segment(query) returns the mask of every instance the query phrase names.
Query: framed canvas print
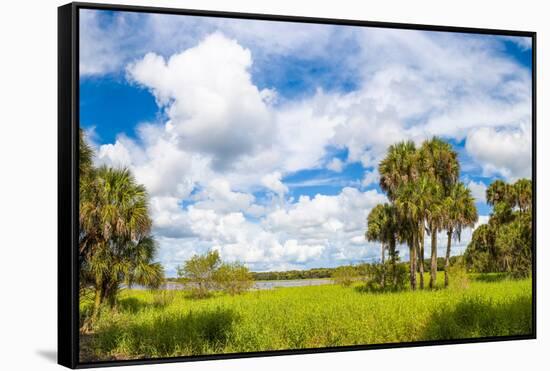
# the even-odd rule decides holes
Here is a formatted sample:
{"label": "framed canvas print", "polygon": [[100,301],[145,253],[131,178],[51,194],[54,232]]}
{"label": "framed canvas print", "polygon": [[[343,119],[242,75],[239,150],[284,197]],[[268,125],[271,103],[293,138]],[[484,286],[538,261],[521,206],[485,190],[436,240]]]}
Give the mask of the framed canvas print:
{"label": "framed canvas print", "polygon": [[74,3],[59,7],[59,157],[58,207],[59,363],[72,368],[507,340],[535,339],[536,246],[535,241],[535,32],[530,32],[110,5]]}

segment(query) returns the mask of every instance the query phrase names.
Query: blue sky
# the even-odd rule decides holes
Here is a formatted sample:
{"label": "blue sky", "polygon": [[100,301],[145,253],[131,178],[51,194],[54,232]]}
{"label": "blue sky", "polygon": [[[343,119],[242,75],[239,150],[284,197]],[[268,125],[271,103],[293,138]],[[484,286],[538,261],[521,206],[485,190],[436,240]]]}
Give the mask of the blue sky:
{"label": "blue sky", "polygon": [[[96,162],[129,167],[150,192],[155,235],[160,245],[159,256],[169,275],[175,273],[175,266],[193,254],[216,248],[228,260],[241,260],[255,270],[301,268],[336,265],[377,259],[379,246],[362,240],[366,215],[373,206],[385,200],[377,181],[377,164],[389,144],[408,138],[417,142],[438,134],[454,146],[464,167],[460,177],[476,197],[481,222],[491,213],[483,198],[484,188],[498,177],[507,181],[530,176],[530,97],[531,51],[529,39],[506,37],[255,21],[97,11],[81,13],[81,50],[80,121],[97,151]],[[469,231],[452,252],[461,253],[469,240]]]}

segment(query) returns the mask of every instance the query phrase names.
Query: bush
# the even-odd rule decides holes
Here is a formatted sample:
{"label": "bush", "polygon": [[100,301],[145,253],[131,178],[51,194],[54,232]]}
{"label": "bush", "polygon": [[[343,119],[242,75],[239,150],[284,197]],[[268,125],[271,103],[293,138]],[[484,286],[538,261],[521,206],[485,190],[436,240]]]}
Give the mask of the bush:
{"label": "bush", "polygon": [[253,277],[249,270],[244,265],[237,263],[228,264],[224,263],[216,270],[214,278],[218,287],[218,288],[231,295],[241,294],[251,288],[253,284]]}
{"label": "bush", "polygon": [[198,298],[205,298],[209,296],[211,291],[215,288],[215,277],[216,271],[221,264],[221,260],[218,251],[211,251],[203,255],[195,255],[190,260],[186,261],[184,265],[177,268],[178,276],[191,285],[191,296]]}
{"label": "bush", "polygon": [[368,266],[368,270],[365,279],[365,287],[366,291],[398,291],[404,289],[408,280],[408,270],[406,265],[398,263],[394,268],[390,261],[383,264],[376,264]]}
{"label": "bush", "polygon": [[344,287],[348,287],[352,284],[355,279],[356,275],[356,271],[353,266],[342,266],[335,269],[332,275],[333,280],[338,284]]}

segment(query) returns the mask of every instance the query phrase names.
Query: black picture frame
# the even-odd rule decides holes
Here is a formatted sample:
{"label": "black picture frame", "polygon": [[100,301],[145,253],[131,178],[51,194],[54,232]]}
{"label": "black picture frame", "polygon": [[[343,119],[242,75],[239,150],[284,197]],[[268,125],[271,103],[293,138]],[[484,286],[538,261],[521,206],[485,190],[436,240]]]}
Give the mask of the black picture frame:
{"label": "black picture frame", "polygon": [[[536,288],[536,128],[536,32],[462,27],[365,21],[355,20],[214,11],[74,2],[58,7],[58,319],[58,363],[69,368],[82,368],[179,362],[318,353],[393,348],[536,339],[537,309]],[[78,186],[79,182],[78,153],[79,109],[79,9],[89,9],[202,16],[241,19],[268,20],[288,22],[310,23],[400,29],[529,37],[532,41],[532,177],[533,210],[532,227],[533,232],[532,277],[532,333],[524,335],[444,340],[362,345],[350,346],[224,354],[132,360],[106,361],[83,363],[79,362],[78,241]]]}

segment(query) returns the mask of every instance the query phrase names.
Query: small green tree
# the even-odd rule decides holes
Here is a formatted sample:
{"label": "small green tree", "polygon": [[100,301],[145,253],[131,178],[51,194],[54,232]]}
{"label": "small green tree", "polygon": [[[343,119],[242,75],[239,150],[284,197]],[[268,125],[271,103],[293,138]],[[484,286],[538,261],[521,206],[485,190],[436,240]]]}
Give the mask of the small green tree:
{"label": "small green tree", "polygon": [[344,287],[348,287],[352,284],[356,277],[356,271],[353,266],[340,266],[333,271],[332,277],[334,281]]}
{"label": "small green tree", "polygon": [[199,298],[204,298],[209,296],[211,291],[215,288],[215,284],[216,272],[221,264],[221,260],[218,251],[211,251],[203,255],[195,255],[181,266],[177,268],[178,277],[182,278],[185,282],[190,284],[192,296]]}
{"label": "small green tree", "polygon": [[218,288],[231,295],[241,294],[251,288],[253,284],[253,278],[248,268],[242,264],[238,263],[223,263],[217,270],[214,275],[214,278]]}

